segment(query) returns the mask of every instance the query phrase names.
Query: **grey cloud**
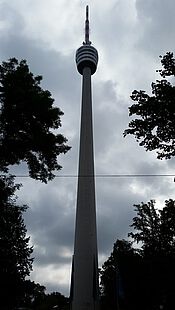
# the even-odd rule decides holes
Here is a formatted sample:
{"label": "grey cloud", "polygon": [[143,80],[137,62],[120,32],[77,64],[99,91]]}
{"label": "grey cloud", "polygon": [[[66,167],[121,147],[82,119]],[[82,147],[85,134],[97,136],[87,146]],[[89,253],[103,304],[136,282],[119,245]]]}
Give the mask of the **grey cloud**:
{"label": "grey cloud", "polygon": [[[157,52],[164,46],[168,48],[175,43],[169,32],[171,22],[174,26],[172,18],[174,4],[169,0],[165,5],[165,1],[136,1],[137,16],[133,17],[125,3],[121,0],[116,2],[116,6],[106,11],[105,15],[100,12],[94,12],[93,30],[94,42],[99,49],[100,58],[99,70],[93,80],[93,96],[95,151],[96,172],[106,174],[130,174],[161,173],[173,169],[173,160],[168,163],[158,162],[153,154],[148,153],[136,143],[133,137],[123,138],[123,130],[127,127],[129,119],[127,106],[131,103],[125,96],[134,88],[139,88],[146,85],[152,66],[154,53],[158,56]],[[72,147],[71,152],[59,158],[64,170],[58,173],[61,177],[45,185],[27,178],[23,179],[17,178],[18,181],[23,183],[23,188],[18,192],[20,202],[29,204],[29,208],[25,216],[28,232],[34,245],[35,267],[35,278],[37,279],[37,268],[43,268],[52,265],[55,271],[63,266],[71,265],[71,255],[73,247],[77,178],[63,178],[64,174],[76,174],[78,163],[78,140],[80,124],[81,78],[76,71],[74,56],[71,47],[69,53],[64,54],[57,50],[52,49],[42,41],[29,39],[25,35],[25,19],[12,9],[7,17],[9,28],[0,33],[1,41],[0,59],[5,60],[11,57],[26,58],[33,73],[43,75],[43,87],[50,90],[55,100],[55,104],[62,108],[65,114],[63,118],[61,132],[67,136]],[[153,198],[162,197],[173,194],[174,184],[161,179],[112,178],[96,178],[98,235],[99,243],[99,253],[108,256],[112,249],[113,244],[117,238],[126,238],[129,231],[129,226],[134,215],[133,204]],[[58,286],[52,280],[43,282],[51,290],[57,290]],[[27,171],[24,164],[11,170],[20,173]],[[59,285],[59,291],[64,292],[69,290],[65,283]],[[8,7],[4,7],[4,13],[0,15],[3,21]],[[166,17],[166,24],[161,21]],[[125,19],[122,17],[125,12]],[[109,69],[110,75],[106,69]]]}
{"label": "grey cloud", "polygon": [[[0,32],[0,36],[6,43],[9,39],[8,36],[12,34],[11,33],[21,34],[22,33],[25,26],[25,24],[24,20],[18,11],[13,8],[8,4],[4,1],[0,3],[0,19],[3,26],[2,27]],[[3,46],[0,47],[3,48]]]}
{"label": "grey cloud", "polygon": [[[29,230],[37,236],[36,239],[42,242],[43,238],[49,243],[50,242],[55,244],[66,245],[70,245],[70,240],[73,233],[73,226],[72,219],[74,211],[75,205],[74,206],[75,198],[75,186],[76,185],[72,184],[74,180],[66,182],[58,178],[50,183],[51,184],[41,186],[38,193],[37,192],[38,190],[36,186],[36,194],[33,188],[33,194],[37,195],[37,199],[35,199],[35,203],[29,204],[30,208],[27,213],[26,217],[26,221],[29,226],[30,224]],[[28,190],[28,187],[23,186],[23,190],[24,192]]]}
{"label": "grey cloud", "polygon": [[137,12],[141,27],[142,31],[142,36],[138,42],[138,47],[145,51],[154,55],[154,57],[158,57],[159,55],[168,51],[173,51],[175,46],[174,43],[174,37],[173,30],[175,26],[174,13],[175,8],[175,4],[173,0],[166,1],[152,0],[145,1],[141,0],[137,0],[136,3]]}
{"label": "grey cloud", "polygon": [[97,209],[99,215],[98,219],[99,227],[99,240],[100,250],[104,253],[103,251],[108,251],[112,248],[113,242],[118,238],[126,238],[129,231],[129,226],[131,223],[133,215],[133,204],[138,202],[138,203],[145,200],[145,196],[144,193],[134,192],[132,190],[133,178],[127,178],[123,177],[115,178],[110,177],[106,178],[97,179]]}

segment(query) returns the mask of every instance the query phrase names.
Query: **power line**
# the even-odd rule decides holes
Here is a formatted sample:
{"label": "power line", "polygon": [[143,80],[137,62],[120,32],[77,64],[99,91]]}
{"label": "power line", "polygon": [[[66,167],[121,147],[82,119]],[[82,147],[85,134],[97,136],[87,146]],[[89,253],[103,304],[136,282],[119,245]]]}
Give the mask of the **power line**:
{"label": "power line", "polygon": [[[131,178],[154,177],[175,177],[175,174],[104,174],[86,175],[80,175],[80,176],[77,174],[59,174],[61,175],[56,175],[53,177],[58,178],[69,178],[86,177],[93,177],[93,176],[97,178]],[[19,175],[13,175],[14,177],[21,178],[28,178],[31,176],[27,175],[22,175],[23,174]],[[7,175],[2,175],[5,176]]]}

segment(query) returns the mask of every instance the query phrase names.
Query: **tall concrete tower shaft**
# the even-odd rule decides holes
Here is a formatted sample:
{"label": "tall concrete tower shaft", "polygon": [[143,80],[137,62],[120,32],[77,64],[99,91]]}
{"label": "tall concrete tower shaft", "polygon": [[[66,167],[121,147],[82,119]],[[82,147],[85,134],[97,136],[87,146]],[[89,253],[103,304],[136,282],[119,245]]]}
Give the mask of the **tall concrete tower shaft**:
{"label": "tall concrete tower shaft", "polygon": [[80,139],[79,162],[78,188],[77,193],[76,225],[75,230],[74,252],[72,274],[71,292],[72,300],[72,310],[94,310],[98,309],[99,294],[98,271],[97,235],[96,222],[95,184],[94,175],[94,162],[93,139],[92,105],[91,82],[91,75],[95,73],[98,60],[98,54],[96,49],[91,44],[89,40],[89,32],[88,5],[86,8],[85,35],[85,41],[81,47],[76,51],[76,60],[78,72],[83,76],[82,85],[82,99],[81,122]]}

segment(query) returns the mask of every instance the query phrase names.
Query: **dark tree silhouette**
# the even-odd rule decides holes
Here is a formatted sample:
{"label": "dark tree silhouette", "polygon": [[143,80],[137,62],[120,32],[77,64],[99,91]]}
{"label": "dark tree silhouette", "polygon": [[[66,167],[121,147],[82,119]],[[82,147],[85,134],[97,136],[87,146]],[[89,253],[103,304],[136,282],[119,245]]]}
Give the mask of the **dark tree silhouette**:
{"label": "dark tree silhouette", "polygon": [[55,309],[68,310],[69,308],[69,299],[60,293],[58,292],[54,292],[47,294],[46,293],[46,287],[43,286],[38,283],[33,282],[35,281],[26,280],[24,283],[23,288],[23,300],[21,299],[20,307],[29,309],[38,310],[46,310]]}
{"label": "dark tree silhouette", "polygon": [[15,194],[16,189],[18,189],[20,185],[14,185],[13,176],[6,177],[4,176],[0,176],[0,288],[0,308],[9,310],[13,308],[21,300],[22,290],[23,285],[25,280],[25,277],[29,275],[32,268],[32,264],[33,260],[31,257],[33,250],[31,246],[29,246],[29,240],[30,238],[26,236],[26,227],[24,223],[23,216],[23,212],[26,210],[27,206],[23,205],[24,206],[17,205]]}
{"label": "dark tree silhouette", "polygon": [[46,292],[46,287],[34,282],[34,281],[29,280],[25,280],[23,284],[22,291],[22,297],[20,303],[20,307],[29,309],[33,309],[35,308],[38,310],[39,310],[39,305],[43,305],[45,301],[46,295],[45,290]]}
{"label": "dark tree silhouette", "polygon": [[[159,210],[155,208],[155,201],[152,200],[147,203],[143,203],[134,205],[136,214],[131,225],[134,230],[128,234],[132,241],[121,240],[117,240],[115,244],[111,255],[102,267],[101,274],[102,296],[102,309],[114,309],[123,310],[136,309],[148,310],[160,309],[160,306],[167,310],[171,310],[175,308],[174,292],[175,288],[174,280],[175,276],[175,201],[171,199],[165,201],[165,205],[163,209]],[[139,243],[139,248],[134,248],[132,242]]]}
{"label": "dark tree silhouette", "polygon": [[150,309],[157,309],[161,304],[166,309],[170,310],[175,308],[174,290],[175,290],[174,280],[175,274],[175,201],[171,199],[165,201],[165,207],[161,210],[156,210],[155,205],[155,201],[151,200],[151,202],[134,205],[137,215],[133,219],[132,227],[137,231],[129,233],[129,236],[133,238],[134,241],[141,243],[141,252],[145,266],[145,281],[149,287],[147,290],[150,304]]}
{"label": "dark tree silhouette", "polygon": [[[124,131],[124,136],[129,134],[134,135],[140,146],[144,146],[147,151],[157,150],[157,159],[169,159],[175,156],[175,90],[175,86],[169,82],[174,79],[175,75],[175,60],[172,53],[168,52],[161,58],[161,62],[163,69],[157,70],[160,74],[163,79],[159,80],[152,84],[152,96],[149,96],[145,91],[141,90],[139,91],[135,90],[132,92],[131,99],[138,103],[136,103],[129,107],[129,116],[135,115],[137,117],[129,123],[129,128]],[[165,78],[171,77],[170,81]]]}
{"label": "dark tree silhouette", "polygon": [[[37,305],[33,301],[37,302],[42,301],[45,296],[45,288],[35,283],[25,279],[29,275],[32,268],[33,257],[31,259],[32,249],[29,245],[29,237],[26,236],[26,229],[23,218],[23,212],[26,211],[27,205],[19,206],[15,194],[16,189],[20,188],[19,184],[14,185],[14,177],[6,175],[9,173],[9,166],[23,162],[27,162],[30,177],[46,182],[54,178],[54,170],[58,170],[62,168],[57,162],[57,156],[68,151],[70,147],[66,145],[67,140],[62,134],[58,134],[58,130],[61,125],[61,117],[64,113],[57,107],[53,107],[54,100],[51,96],[50,92],[42,89],[40,85],[42,78],[41,76],[35,76],[31,73],[25,60],[19,61],[13,58],[6,62],[3,62],[0,66],[0,171],[2,174],[0,177],[0,289],[0,309],[5,310],[11,310],[18,305],[31,305],[31,299],[32,297],[32,307],[38,310]],[[56,135],[53,131],[56,130]]]}
{"label": "dark tree silhouette", "polygon": [[136,204],[134,205],[137,215],[133,218],[133,222],[131,226],[137,231],[129,233],[129,235],[136,243],[141,242],[141,248],[144,256],[150,256],[150,257],[162,255],[175,255],[175,201],[171,199],[165,201],[165,207],[161,210],[157,210],[155,207],[155,202],[156,201],[152,200],[147,203]]}
{"label": "dark tree silhouette", "polygon": [[32,305],[33,309],[40,310],[48,310],[52,309],[59,310],[59,309],[64,310],[68,310],[69,308],[69,299],[60,293],[58,292],[53,292],[49,294],[46,294],[44,298],[42,299],[36,299],[33,303]]}
{"label": "dark tree silhouette", "polygon": [[23,161],[27,163],[29,170],[29,175],[33,178],[46,182],[54,177],[53,171],[62,168],[57,162],[57,156],[62,153],[66,153],[70,148],[65,144],[67,140],[62,134],[54,133],[53,130],[58,129],[61,125],[60,117],[64,114],[58,107],[53,107],[54,100],[48,90],[43,90],[40,85],[42,78],[41,76],[35,76],[31,73],[25,60],[19,61],[13,58],[6,62],[2,62],[0,66],[0,102],[1,106],[0,115],[0,171],[4,172],[8,172],[8,165],[18,164]]}
{"label": "dark tree silhouette", "polygon": [[110,256],[107,261],[103,265],[100,273],[101,275],[101,293],[102,309],[107,309],[112,310],[116,309],[120,310],[133,309],[140,309],[140,301],[143,296],[141,293],[143,289],[141,281],[141,274],[143,267],[141,270],[142,259],[138,252],[132,247],[132,243],[130,241],[122,240],[117,240],[114,245],[113,250]]}

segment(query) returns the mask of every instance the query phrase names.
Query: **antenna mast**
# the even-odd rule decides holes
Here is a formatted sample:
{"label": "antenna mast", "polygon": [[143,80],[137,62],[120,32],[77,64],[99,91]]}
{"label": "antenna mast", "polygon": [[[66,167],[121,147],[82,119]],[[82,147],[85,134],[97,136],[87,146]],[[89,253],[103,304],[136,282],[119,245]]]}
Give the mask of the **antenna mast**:
{"label": "antenna mast", "polygon": [[87,4],[86,9],[86,13],[85,28],[85,44],[90,45],[91,43],[89,40],[89,9]]}

